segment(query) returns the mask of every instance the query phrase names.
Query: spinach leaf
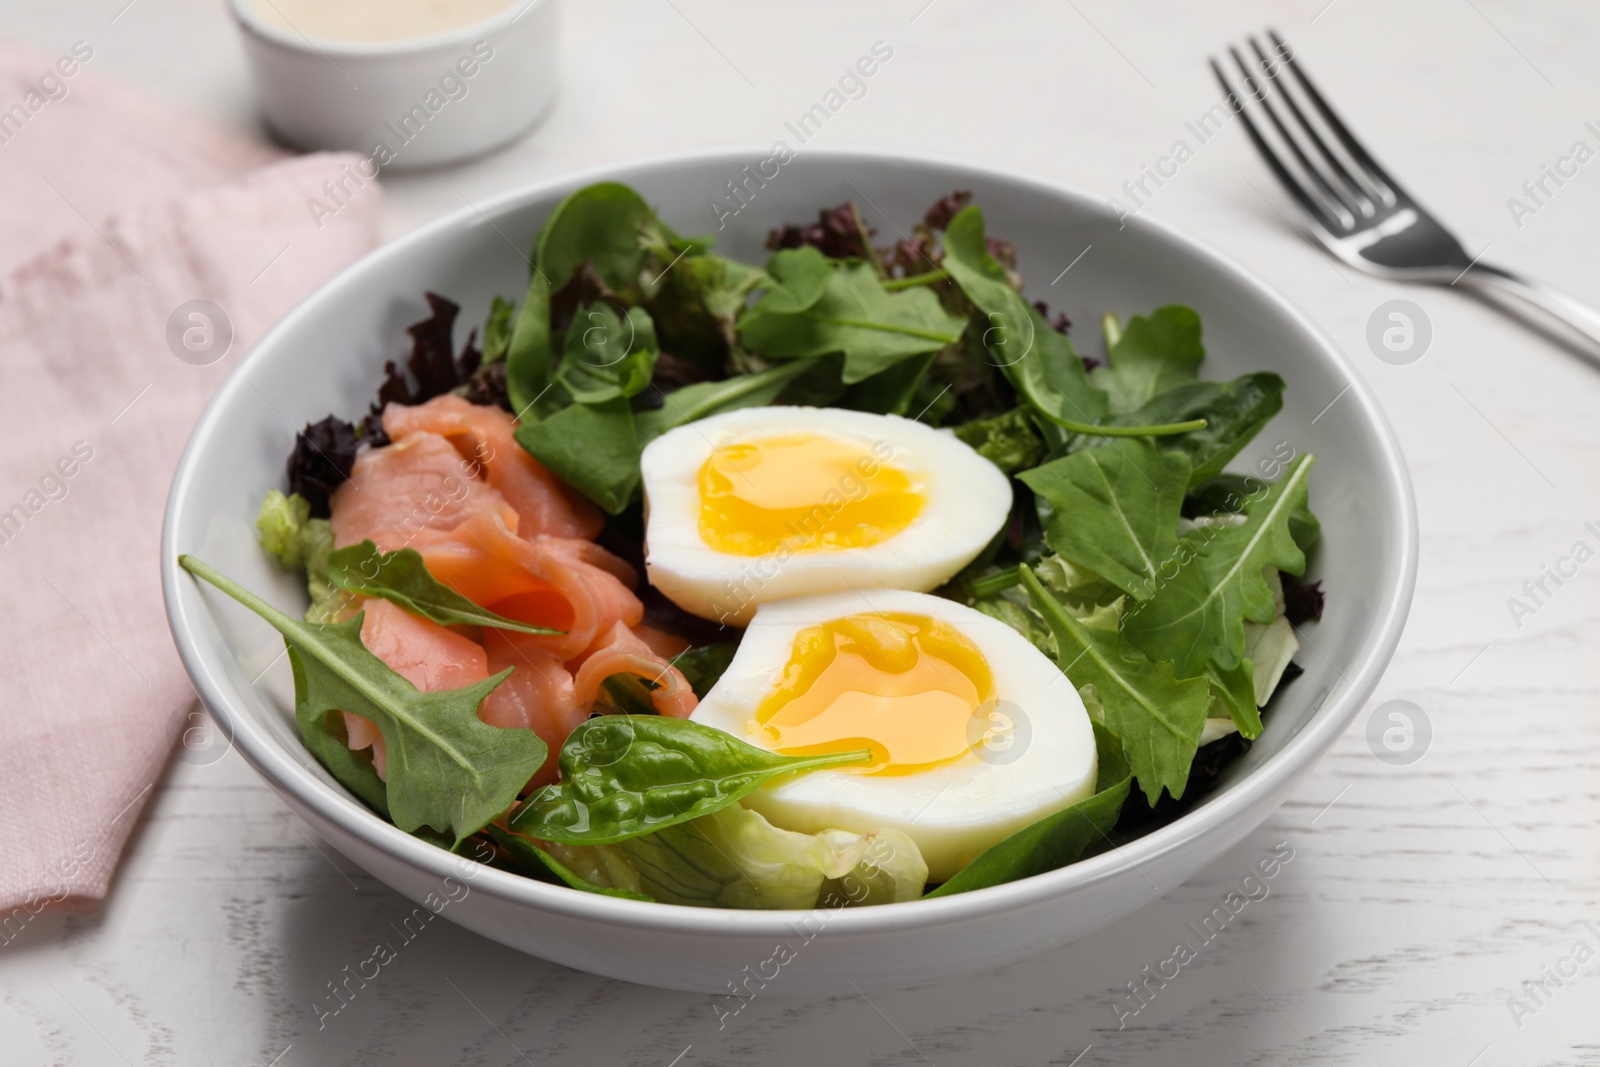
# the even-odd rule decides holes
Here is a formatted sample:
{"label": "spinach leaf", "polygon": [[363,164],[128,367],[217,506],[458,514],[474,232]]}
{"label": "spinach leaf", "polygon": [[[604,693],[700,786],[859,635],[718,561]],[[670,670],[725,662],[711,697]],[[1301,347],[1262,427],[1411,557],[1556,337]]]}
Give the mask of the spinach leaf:
{"label": "spinach leaf", "polygon": [[987,849],[950,879],[925,896],[938,897],[994,886],[1054,870],[1077,861],[1088,847],[1106,839],[1131,789],[1132,771],[1116,736],[1099,724],[1093,725],[1098,759],[1098,769],[1095,793],[1033,823]]}
{"label": "spinach leaf", "polygon": [[554,634],[562,631],[529,625],[491,612],[433,578],[419,552],[409,547],[382,554],[371,539],[333,552],[329,558],[328,577],[335,586],[364,597],[381,597],[416,615],[443,626],[460,624],[489,627],[531,634]]}
{"label": "spinach leaf", "polygon": [[536,242],[528,291],[514,320],[507,348],[507,392],[515,413],[522,422],[557,411],[567,398],[547,396],[557,364],[551,336],[550,299],[587,262],[592,264],[597,276],[612,290],[636,289],[647,258],[643,233],[645,225],[655,218],[650,208],[632,189],[617,183],[598,183],[576,191],[560,203],[546,220]]}
{"label": "spinach leaf", "polygon": [[764,406],[771,403],[789,382],[807,370],[806,362],[792,362],[778,365],[765,371],[685,386],[664,395],[661,409],[637,413],[636,419],[640,446],[669,430],[712,415],[747,407]]}
{"label": "spinach leaf", "polygon": [[[439,692],[423,693],[366,649],[359,638],[363,615],[339,623],[313,624],[292,619],[193,556],[179,556],[179,564],[259,615],[284,636],[295,676],[297,723],[317,725],[336,711],[347,711],[370,718],[382,733],[387,751],[386,803],[394,825],[409,833],[425,826],[453,835],[458,844],[504,813],[544,762],[547,747],[532,731],[500,729],[482,722],[477,715],[478,704],[510,674],[509,669],[471,686]],[[303,735],[314,752],[328,752],[330,736],[325,730],[305,730]]]}
{"label": "spinach leaf", "polygon": [[[518,419],[524,421],[539,414],[534,407],[546,397],[554,369],[555,357],[552,345],[550,317],[551,284],[545,274],[536,270],[531,278],[524,300],[514,319],[507,347],[506,378],[508,397]],[[556,404],[545,404],[545,410],[553,409]]]}
{"label": "spinach leaf", "polygon": [[703,699],[725,672],[738,648],[738,641],[729,641],[710,644],[686,650],[671,659],[670,663],[682,673],[699,699]]}
{"label": "spinach leaf", "polygon": [[1178,679],[1171,662],[1126,657],[1118,633],[1079,623],[1044,587],[1026,566],[1019,572],[1033,604],[1056,638],[1058,662],[1073,685],[1082,690],[1092,685],[1099,702],[1101,722],[1121,739],[1132,771],[1152,807],[1165,789],[1175,798],[1182,797],[1211,701],[1210,684],[1203,678]]}
{"label": "spinach leaf", "polygon": [[1135,316],[1121,329],[1114,344],[1108,344],[1108,365],[1094,369],[1090,380],[1108,395],[1111,412],[1121,415],[1136,411],[1155,397],[1179,385],[1194,381],[1204,356],[1199,315],[1191,308],[1180,304],[1157,308],[1149,317]]}
{"label": "spinach leaf", "polygon": [[1118,440],[1105,447],[1072,453],[1017,476],[1050,506],[1045,538],[1053,550],[1075,564],[1093,571],[1139,600],[1148,599],[1161,586],[1160,568],[1172,564],[1183,498],[1189,482],[1189,463],[1181,453],[1160,451],[1141,439]]}
{"label": "spinach leaf", "polygon": [[1135,646],[1151,658],[1174,661],[1180,678],[1202,674],[1211,659],[1226,671],[1238,667],[1244,650],[1243,621],[1270,622],[1276,613],[1272,589],[1264,577],[1264,568],[1273,567],[1295,576],[1304,573],[1305,557],[1290,531],[1290,516],[1306,506],[1308,477],[1315,458],[1306,454],[1289,465],[1282,479],[1246,508],[1243,524],[1198,530],[1180,539],[1178,575],[1124,618],[1124,633]]}
{"label": "spinach leaf", "polygon": [[689,720],[654,716],[611,715],[593,718],[580,725],[565,741],[559,759],[562,781],[539,789],[519,806],[510,818],[510,830],[536,839],[574,844],[611,844],[697,818],[734,803],[779,774],[866,760],[866,751],[795,757],[781,756],[747,744],[722,731]]}
{"label": "spinach leaf", "polygon": [[493,363],[504,359],[509,346],[514,308],[513,303],[496,294],[492,301],[491,308],[484,325],[483,333],[481,363],[486,364]]}
{"label": "spinach leaf", "polygon": [[[514,862],[528,873],[538,877],[547,873],[561,883],[578,890],[625,899],[651,901],[653,897],[624,888],[600,885],[585,878],[529,839],[505,831],[492,825],[487,828],[488,835],[510,855]],[[551,880],[545,876],[540,880]]]}
{"label": "spinach leaf", "polygon": [[653,323],[648,313],[639,307],[630,308],[621,316],[606,303],[578,307],[571,327],[566,331],[563,356],[555,378],[576,403],[596,404],[636,395],[650,384],[659,352]]}
{"label": "spinach leaf", "polygon": [[1281,410],[1285,383],[1278,374],[1258,371],[1226,382],[1198,381],[1183,384],[1158,395],[1135,411],[1114,420],[1131,424],[1178,423],[1203,418],[1205,426],[1161,439],[1161,447],[1183,452],[1191,459],[1191,486],[1197,486],[1221,473],[1226,464]]}
{"label": "spinach leaf", "polygon": [[[937,350],[960,340],[963,321],[943,310],[936,295],[924,288],[889,294],[874,269],[866,263],[846,262],[831,268],[822,295],[798,313],[764,309],[771,292],[739,318],[738,329],[742,342],[753,351],[774,359],[805,359],[838,352],[844,355],[843,381],[846,385],[862,381],[909,357]],[[797,304],[808,295],[808,290],[781,297]]]}
{"label": "spinach leaf", "polygon": [[537,422],[524,422],[514,433],[519,444],[555,474],[610,514],[620,514],[632,499],[640,483],[639,450],[633,414],[627,400],[617,399],[598,404],[572,404]]}
{"label": "spinach leaf", "polygon": [[840,406],[855,410],[883,414],[906,415],[938,352],[929,352],[923,355],[908,358],[849,387],[840,400]]}
{"label": "spinach leaf", "polygon": [[987,251],[983,212],[976,206],[967,206],[953,218],[944,234],[944,267],[983,317],[973,327],[981,330],[984,343],[995,363],[1031,408],[1054,423],[1076,427],[1101,421],[1109,411],[1107,396],[1092,386],[1069,339],[1055,330],[1007,283],[1004,269]]}
{"label": "spinach leaf", "polygon": [[655,218],[650,206],[631,188],[616,182],[602,182],[579,189],[562,201],[545,221],[535,245],[535,273],[544,275],[552,290],[559,289],[588,261],[599,278],[613,291],[637,286],[645,265],[644,226]]}
{"label": "spinach leaf", "polygon": [[1045,456],[1045,447],[1025,409],[1018,408],[990,418],[969,421],[953,428],[954,435],[1005,472],[1011,474],[1034,467]]}

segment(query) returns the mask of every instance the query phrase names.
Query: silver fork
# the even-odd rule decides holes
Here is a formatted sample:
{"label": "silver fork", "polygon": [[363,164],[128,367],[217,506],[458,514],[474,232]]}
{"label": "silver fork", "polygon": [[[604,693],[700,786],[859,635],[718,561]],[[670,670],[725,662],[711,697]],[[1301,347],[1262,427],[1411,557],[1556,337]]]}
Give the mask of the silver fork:
{"label": "silver fork", "polygon": [[[1247,134],[1271,170],[1303,211],[1315,236],[1335,256],[1359,270],[1400,281],[1449,285],[1465,282],[1479,289],[1507,292],[1545,311],[1600,346],[1600,312],[1558,290],[1469,256],[1456,237],[1427,212],[1366,150],[1307,77],[1287,43],[1270,29],[1271,55],[1254,36],[1249,41],[1253,63],[1236,48],[1229,49],[1247,93],[1240,95],[1216,58],[1209,62],[1228,99],[1227,104],[1243,121]],[[1247,101],[1256,103],[1286,151],[1275,149],[1247,109]],[[1310,105],[1321,126],[1307,114],[1297,96]],[[1277,85],[1277,93],[1267,92],[1268,83]]]}

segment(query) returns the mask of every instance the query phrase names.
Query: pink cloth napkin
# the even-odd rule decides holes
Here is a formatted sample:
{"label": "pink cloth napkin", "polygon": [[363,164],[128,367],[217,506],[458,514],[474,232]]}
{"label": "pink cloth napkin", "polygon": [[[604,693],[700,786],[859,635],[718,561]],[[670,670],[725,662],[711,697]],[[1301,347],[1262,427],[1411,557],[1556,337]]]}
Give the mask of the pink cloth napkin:
{"label": "pink cloth napkin", "polygon": [[[291,156],[180,114],[94,77],[92,48],[51,58],[15,47],[0,50],[0,325],[0,753],[0,940],[49,900],[104,897],[121,850],[196,703],[167,631],[159,585],[158,544],[164,504],[176,459],[207,397],[262,332],[325,279],[373,246],[381,194],[369,181],[332,214],[312,217],[310,198],[332,205],[325,184],[355,170],[352,155]],[[209,355],[204,319],[168,324],[176,309],[198,299],[222,308],[232,343],[216,362],[224,324],[214,321]]]}

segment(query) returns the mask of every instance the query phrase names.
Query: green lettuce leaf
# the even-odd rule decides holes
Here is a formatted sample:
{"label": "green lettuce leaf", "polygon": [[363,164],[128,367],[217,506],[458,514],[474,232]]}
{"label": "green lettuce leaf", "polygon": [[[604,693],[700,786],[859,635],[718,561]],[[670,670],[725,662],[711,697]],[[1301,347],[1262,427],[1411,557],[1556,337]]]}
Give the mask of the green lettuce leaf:
{"label": "green lettuce leaf", "polygon": [[1098,723],[1093,725],[1098,759],[1096,790],[1092,796],[1071,804],[1023,828],[983,852],[949,880],[926,895],[930,897],[947,896],[1009,882],[1054,870],[1074,862],[1091,846],[1106,840],[1130,792],[1132,771],[1116,735]]}
{"label": "green lettuce leaf", "polygon": [[361,715],[376,723],[387,746],[386,804],[394,825],[410,833],[424,827],[452,835],[458,844],[506,812],[546,758],[546,746],[532,731],[500,729],[479,720],[477,706],[511,673],[509,669],[472,686],[430,693],[422,692],[366,649],[360,640],[362,614],[340,623],[312,624],[291,618],[192,556],[180,556],[179,564],[259,615],[284,636],[295,680],[297,718],[308,746],[319,753],[327,752],[329,735],[321,720],[342,710]]}
{"label": "green lettuce leaf", "polygon": [[329,577],[329,563],[334,541],[329,520],[310,518],[310,503],[297,493],[286,496],[276,489],[269,491],[263,501],[256,524],[264,548],[287,569],[303,571],[310,602],[304,620],[311,622],[329,622],[353,603],[353,599],[332,583]]}
{"label": "green lettuce leaf", "polygon": [[775,828],[756,812],[734,804],[701,817],[612,845],[594,846],[549,845],[550,853],[588,881],[631,889],[657,901],[690,906],[753,909],[808,909],[823,904],[872,904],[917,899],[926,881],[927,869],[914,843],[899,830],[881,830],[867,836],[833,829],[810,835]]}
{"label": "green lettuce leaf", "polygon": [[970,421],[952,428],[956,436],[1006,473],[1011,474],[1034,467],[1045,457],[1045,446],[1025,408],[1016,408],[995,417]]}
{"label": "green lettuce leaf", "polygon": [[1074,687],[1094,687],[1105,726],[1119,737],[1133,772],[1152,807],[1165,789],[1175,798],[1182,798],[1212,696],[1205,678],[1178,679],[1170,662],[1157,662],[1125,656],[1118,633],[1084,625],[1048,592],[1028,568],[1023,568],[1021,577],[1034,605],[1056,637],[1058,662]]}

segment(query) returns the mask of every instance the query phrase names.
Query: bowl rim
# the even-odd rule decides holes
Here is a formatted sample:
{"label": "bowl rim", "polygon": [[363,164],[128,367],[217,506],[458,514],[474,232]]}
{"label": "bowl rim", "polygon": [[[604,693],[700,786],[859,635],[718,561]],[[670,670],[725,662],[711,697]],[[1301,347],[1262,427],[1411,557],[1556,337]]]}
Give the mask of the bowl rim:
{"label": "bowl rim", "polygon": [[[1398,517],[1399,579],[1380,602],[1365,653],[1322,696],[1309,722],[1252,772],[1183,816],[1128,843],[1056,870],[967,893],[868,908],[756,910],[717,909],[632,900],[589,893],[476,863],[473,889],[511,903],[581,921],[703,937],[781,937],[791,933],[796,918],[829,909],[829,932],[886,933],[925,928],[986,913],[1018,911],[1066,892],[1099,885],[1177,852],[1186,842],[1243,819],[1276,792],[1289,788],[1348,727],[1382,677],[1402,634],[1416,581],[1419,533],[1414,492],[1398,440],[1370,388],[1331,338],[1283,295],[1229,256],[1167,222],[1143,212],[1124,222],[1183,248],[1277,309],[1341,372],[1382,457],[1383,491]],[[169,626],[184,666],[202,699],[246,759],[274,786],[365,845],[436,879],[461,875],[463,858],[397,829],[339,788],[324,783],[279,746],[234,697],[221,662],[214,660],[191,634],[206,623],[204,598],[183,593],[190,576],[178,566],[177,525],[188,501],[189,484],[211,438],[226,431],[221,415],[250,384],[250,373],[269,358],[275,337],[319,311],[351,277],[404,257],[444,232],[492,220],[533,200],[631,172],[713,161],[727,163],[765,157],[769,149],[746,144],[624,158],[540,179],[429,222],[372,251],[320,286],[259,339],[218,388],[194,427],[175,472],[163,521],[161,573]],[[952,170],[1020,185],[1045,196],[1108,212],[1100,198],[1068,184],[979,162],[934,154],[854,147],[809,147],[805,154],[841,163],[866,161]]]}
{"label": "bowl rim", "polygon": [[330,56],[352,59],[408,58],[437,50],[460,47],[478,38],[485,38],[508,28],[538,7],[551,7],[557,0],[512,0],[503,8],[483,18],[427,35],[379,41],[366,41],[314,36],[297,30],[291,32],[261,18],[254,9],[253,0],[227,0],[227,6],[242,30],[281,48],[326,59]]}

